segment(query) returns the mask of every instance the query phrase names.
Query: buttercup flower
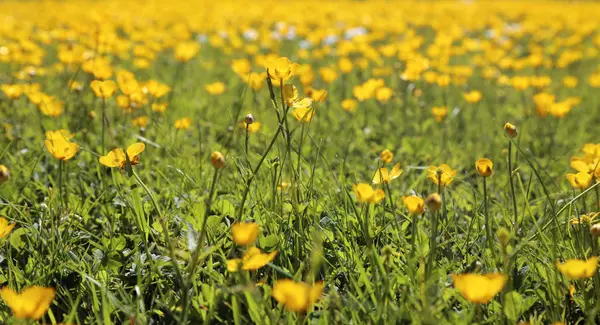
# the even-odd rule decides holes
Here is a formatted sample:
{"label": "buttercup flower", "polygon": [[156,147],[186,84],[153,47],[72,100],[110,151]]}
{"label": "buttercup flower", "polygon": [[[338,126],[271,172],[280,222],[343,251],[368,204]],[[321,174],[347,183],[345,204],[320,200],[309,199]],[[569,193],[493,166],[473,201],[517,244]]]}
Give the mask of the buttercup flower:
{"label": "buttercup flower", "polygon": [[211,163],[215,169],[216,168],[219,169],[224,168],[225,164],[225,158],[223,154],[220,152],[216,151],[211,154]]}
{"label": "buttercup flower", "polygon": [[260,227],[257,223],[249,222],[238,222],[231,226],[232,235],[234,242],[238,245],[245,246],[250,244],[254,242],[258,236]]}
{"label": "buttercup flower", "polygon": [[518,132],[517,127],[510,123],[506,123],[504,126],[504,130],[511,138],[515,138],[518,134]]}
{"label": "buttercup flower", "polygon": [[126,166],[128,157],[130,162],[132,166],[139,164],[139,154],[143,152],[145,148],[145,143],[134,143],[127,148],[125,152],[120,148],[116,148],[111,151],[106,155],[99,158],[99,162],[103,165],[109,167],[119,167],[123,170]]}
{"label": "buttercup flower", "polygon": [[380,160],[384,163],[390,163],[393,161],[394,155],[390,150],[386,149],[382,151],[380,155]]}
{"label": "buttercup flower", "polygon": [[59,137],[51,139],[45,139],[45,145],[47,149],[55,158],[63,161],[67,161],[72,158],[77,152],[79,148],[77,143],[67,141],[66,139]]}
{"label": "buttercup flower", "polygon": [[229,272],[237,272],[240,268],[243,270],[256,270],[264,266],[269,263],[274,259],[278,252],[276,250],[270,253],[263,253],[259,248],[255,247],[250,247],[241,259],[233,259],[227,260],[227,268]]}
{"label": "buttercup flower", "polygon": [[0,217],[0,238],[5,238],[12,230],[16,225],[16,223],[9,224],[9,221],[5,218],[4,217]]}
{"label": "buttercup flower", "polygon": [[385,198],[385,192],[381,189],[374,190],[369,184],[363,183],[353,185],[353,189],[357,198],[360,202],[374,204],[378,203]]}
{"label": "buttercup flower", "polygon": [[387,183],[401,175],[403,171],[400,168],[400,164],[396,164],[392,169],[391,171],[388,171],[388,169],[384,167],[377,170],[375,173],[372,181],[374,184]]}
{"label": "buttercup flower", "polygon": [[492,161],[486,158],[481,158],[476,161],[476,169],[480,176],[484,177],[488,177],[491,176],[493,169],[493,165]]}
{"label": "buttercup flower", "polygon": [[411,215],[418,215],[424,213],[424,202],[422,198],[416,196],[410,195],[412,196],[404,196],[402,197],[403,203]]}
{"label": "buttercup flower", "polygon": [[559,271],[569,279],[573,280],[580,279],[589,278],[595,275],[597,270],[598,264],[598,257],[590,257],[587,261],[576,259],[569,259],[562,263],[556,262],[556,266]]}
{"label": "buttercup flower", "polygon": [[430,166],[428,169],[428,177],[436,184],[443,186],[449,185],[453,180],[456,175],[456,170],[453,170],[449,165],[445,164],[441,164],[440,166]]}
{"label": "buttercup flower", "polygon": [[174,125],[177,130],[184,130],[188,129],[191,125],[191,119],[187,117],[184,117],[184,118],[176,120]]}
{"label": "buttercup flower", "polygon": [[322,293],[324,286],[323,282],[318,282],[313,285],[300,282],[296,282],[290,279],[283,279],[277,281],[274,286],[272,291],[272,295],[278,302],[282,304],[288,309],[295,312],[301,312],[305,311],[318,300]]}
{"label": "buttercup flower", "polygon": [[110,80],[101,81],[99,80],[93,80],[90,85],[96,97],[103,98],[108,98],[112,97],[115,93],[117,89],[117,85],[114,81]]}
{"label": "buttercup flower", "polygon": [[293,77],[298,65],[296,63],[292,63],[287,57],[282,57],[270,62],[267,65],[267,72],[271,79],[277,82],[284,81],[288,80]]}
{"label": "buttercup flower", "polygon": [[573,188],[580,189],[586,189],[590,184],[592,179],[592,175],[584,172],[579,172],[576,174],[569,173],[566,176],[568,180],[571,184]]}
{"label": "buttercup flower", "polygon": [[453,274],[452,277],[454,284],[454,286],[465,299],[473,303],[482,304],[490,302],[504,287],[507,281],[507,278],[504,274],[495,273],[482,275],[469,273],[467,274]]}
{"label": "buttercup flower", "polygon": [[18,319],[25,319],[38,320],[45,314],[54,299],[56,289],[38,286],[30,286],[18,293],[8,287],[1,288],[1,294],[2,298],[11,309],[14,316]]}
{"label": "buttercup flower", "polygon": [[10,172],[8,168],[4,165],[0,164],[0,184],[1,184],[9,180],[10,176]]}

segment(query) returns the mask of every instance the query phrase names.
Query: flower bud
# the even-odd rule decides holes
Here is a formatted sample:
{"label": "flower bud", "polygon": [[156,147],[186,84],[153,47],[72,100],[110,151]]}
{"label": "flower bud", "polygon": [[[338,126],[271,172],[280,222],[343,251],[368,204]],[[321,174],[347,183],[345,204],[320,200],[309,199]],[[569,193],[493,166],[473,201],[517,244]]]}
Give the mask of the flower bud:
{"label": "flower bud", "polygon": [[384,163],[391,163],[393,160],[394,156],[392,152],[390,150],[386,149],[382,151],[380,155],[380,160]]}
{"label": "flower bud", "polygon": [[595,237],[600,237],[600,224],[595,224],[590,227],[590,233]]}
{"label": "flower bud", "polygon": [[4,165],[0,165],[0,184],[4,183],[5,182],[10,178],[10,174],[9,169],[5,166]]}
{"label": "flower bud", "polygon": [[244,122],[248,125],[253,124],[255,120],[252,114],[247,114],[244,119]]}
{"label": "flower bud", "polygon": [[510,123],[506,123],[504,126],[504,129],[507,134],[512,138],[513,138],[517,137],[518,133],[517,127],[514,125]]}
{"label": "flower bud", "polygon": [[384,256],[390,257],[389,256],[394,254],[394,250],[392,246],[391,245],[387,245],[382,248],[381,253]]}
{"label": "flower bud", "polygon": [[225,164],[225,158],[221,152],[216,151],[211,154],[211,163],[214,168],[219,169],[224,168]]}
{"label": "flower bud", "polygon": [[429,210],[433,211],[437,211],[442,207],[442,203],[441,196],[437,193],[431,193],[426,199],[426,203]]}
{"label": "flower bud", "polygon": [[476,161],[476,169],[479,174],[483,177],[487,177],[491,176],[493,168],[493,164],[492,161],[486,158],[481,158]]}
{"label": "flower bud", "polygon": [[498,229],[496,234],[502,247],[507,247],[508,244],[510,240],[511,236],[510,232],[505,228],[503,227],[499,229]]}

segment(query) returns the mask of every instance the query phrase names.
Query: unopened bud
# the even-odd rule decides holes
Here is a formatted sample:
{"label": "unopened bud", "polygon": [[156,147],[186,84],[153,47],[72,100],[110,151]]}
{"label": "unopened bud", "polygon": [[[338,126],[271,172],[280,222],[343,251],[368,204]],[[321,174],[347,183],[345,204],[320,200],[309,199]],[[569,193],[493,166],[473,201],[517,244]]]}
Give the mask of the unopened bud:
{"label": "unopened bud", "polygon": [[249,125],[255,122],[255,120],[252,114],[247,114],[244,119],[244,122],[248,125]]}
{"label": "unopened bud", "polygon": [[5,182],[10,178],[10,174],[9,169],[5,166],[4,165],[0,165],[0,184],[4,183]]}
{"label": "unopened bud", "polygon": [[595,237],[600,237],[600,224],[595,224],[590,227],[590,233]]}
{"label": "unopened bud", "polygon": [[506,123],[504,126],[504,129],[507,134],[512,138],[513,138],[517,137],[518,133],[517,127],[514,125],[510,123]]}
{"label": "unopened bud", "polygon": [[437,193],[431,193],[426,199],[426,203],[429,210],[434,211],[438,211],[442,207],[442,203],[441,196]]}
{"label": "unopened bud", "polygon": [[225,164],[225,158],[223,154],[217,151],[216,151],[211,154],[211,163],[214,168],[219,169],[224,168]]}
{"label": "unopened bud", "polygon": [[511,236],[510,232],[505,228],[503,227],[499,229],[498,229],[496,234],[502,247],[507,247],[511,237]]}
{"label": "unopened bud", "polygon": [[381,253],[384,256],[389,256],[393,254],[394,254],[394,250],[392,246],[388,245],[387,245],[382,248]]}

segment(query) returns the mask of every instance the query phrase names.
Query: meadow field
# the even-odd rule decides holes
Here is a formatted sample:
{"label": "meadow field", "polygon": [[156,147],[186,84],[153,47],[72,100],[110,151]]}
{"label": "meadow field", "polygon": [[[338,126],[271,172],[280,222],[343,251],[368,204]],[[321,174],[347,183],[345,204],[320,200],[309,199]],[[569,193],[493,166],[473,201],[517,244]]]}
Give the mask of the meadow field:
{"label": "meadow field", "polygon": [[600,280],[598,269],[600,222],[600,3],[566,1],[195,1],[191,0],[97,1],[10,1],[0,1],[0,324],[600,324]]}

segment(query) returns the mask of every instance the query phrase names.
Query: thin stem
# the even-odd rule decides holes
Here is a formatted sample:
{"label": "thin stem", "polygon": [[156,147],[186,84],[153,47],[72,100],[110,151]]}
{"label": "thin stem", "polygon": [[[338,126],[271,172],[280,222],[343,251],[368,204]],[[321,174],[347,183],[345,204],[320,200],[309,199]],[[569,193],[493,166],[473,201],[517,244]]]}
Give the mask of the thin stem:
{"label": "thin stem", "polygon": [[490,224],[488,211],[487,188],[486,177],[483,177],[483,181],[484,201],[484,207],[486,235],[487,239],[488,247],[492,255],[493,258],[494,256],[493,244],[492,237],[492,231],[491,224]]}
{"label": "thin stem", "polygon": [[518,216],[517,203],[515,191],[512,174],[513,173],[512,164],[512,142],[509,141],[508,150],[508,174],[513,206],[514,227],[514,231],[515,237],[518,233]]}
{"label": "thin stem", "polygon": [[102,118],[101,124],[102,122],[101,141],[102,149],[101,154],[105,154],[105,142],[106,114],[106,100],[103,96],[102,101],[102,112],[101,120]]}
{"label": "thin stem", "polygon": [[430,213],[431,221],[431,239],[430,237],[431,244],[431,248],[429,254],[429,260],[426,266],[426,278],[427,282],[430,279],[432,271],[433,270],[436,257],[437,245],[437,241],[438,215],[437,211],[433,211]]}

